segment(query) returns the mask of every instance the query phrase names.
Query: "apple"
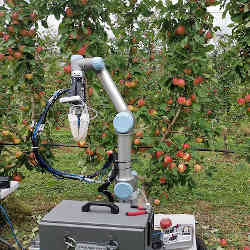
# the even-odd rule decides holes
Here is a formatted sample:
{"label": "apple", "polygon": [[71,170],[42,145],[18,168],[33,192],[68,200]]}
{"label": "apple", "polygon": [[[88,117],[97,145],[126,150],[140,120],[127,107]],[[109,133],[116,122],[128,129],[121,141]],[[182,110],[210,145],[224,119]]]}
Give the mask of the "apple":
{"label": "apple", "polygon": [[238,104],[242,106],[242,105],[246,104],[244,103],[246,102],[244,98],[238,98],[237,101]]}
{"label": "apple", "polygon": [[198,137],[194,140],[198,143],[202,143],[203,142],[203,138],[199,137]]}
{"label": "apple", "polygon": [[160,226],[162,230],[163,228],[163,230],[168,228],[172,226],[172,222],[170,218],[162,218],[160,222]]}
{"label": "apple", "polygon": [[176,163],[172,162],[169,164],[169,169],[171,170],[177,166]]}
{"label": "apple", "polygon": [[184,153],[183,157],[182,157],[184,161],[190,161],[191,157],[191,154],[188,153]]}
{"label": "apple", "polygon": [[186,32],[185,27],[183,25],[179,25],[176,30],[175,33],[178,35],[184,35]]}
{"label": "apple", "polygon": [[178,86],[182,88],[185,86],[185,80],[183,79],[178,79],[177,83],[177,87]]}
{"label": "apple", "polygon": [[142,137],[143,136],[143,132],[141,131],[137,131],[135,136],[138,137]]}
{"label": "apple", "polygon": [[2,133],[3,136],[7,136],[10,135],[10,131],[6,130],[3,130]]}
{"label": "apple", "polygon": [[78,54],[83,55],[85,55],[87,47],[87,45],[85,44],[78,50]]}
{"label": "apple", "polygon": [[160,177],[160,184],[165,184],[166,182],[166,177]]}
{"label": "apple", "polygon": [[186,98],[184,97],[178,97],[177,102],[182,105],[184,105],[186,102]]}
{"label": "apple", "polygon": [[73,16],[73,12],[72,12],[71,8],[67,7],[69,8],[66,8],[65,13],[66,11],[66,16],[71,17]]}
{"label": "apple", "polygon": [[195,164],[194,167],[194,171],[196,172],[200,172],[202,170],[202,166],[198,164]]}
{"label": "apple", "polygon": [[183,149],[186,150],[184,149],[189,149],[190,148],[190,144],[183,144]]}
{"label": "apple", "polygon": [[26,79],[31,80],[33,78],[33,74],[31,73],[27,74],[24,75]]}
{"label": "apple", "polygon": [[23,154],[21,151],[17,151],[19,152],[16,152],[16,158],[20,158]]}
{"label": "apple", "polygon": [[16,59],[20,59],[22,57],[22,53],[18,51],[17,50],[14,54],[14,56]]}
{"label": "apple", "polygon": [[89,149],[91,148],[87,148],[85,152],[90,156],[91,156],[95,153]]}
{"label": "apple", "polygon": [[211,39],[213,37],[211,32],[208,31],[205,35],[206,40],[207,39]]}
{"label": "apple", "polygon": [[164,163],[169,164],[172,162],[172,159],[169,155],[165,155],[164,158]]}
{"label": "apple", "polygon": [[25,45],[20,45],[18,48],[20,52],[23,52],[25,47]]}
{"label": "apple", "polygon": [[149,109],[148,112],[150,115],[156,115],[157,113],[158,112],[154,109]]}
{"label": "apple", "polygon": [[190,75],[192,73],[192,69],[188,68],[185,68],[184,71],[184,73]]}
{"label": "apple", "polygon": [[220,239],[219,244],[223,247],[227,246],[227,242],[226,239]]}
{"label": "apple", "polygon": [[36,52],[39,54],[43,49],[43,47],[39,46],[36,48]]}
{"label": "apple", "polygon": [[109,150],[106,152],[108,156],[114,153],[113,152],[112,150],[111,150]]}
{"label": "apple", "polygon": [[160,200],[159,199],[155,199],[154,201],[154,205],[158,205],[156,206],[160,205]]}
{"label": "apple", "polygon": [[128,109],[131,111],[135,111],[135,109],[133,105],[128,105]]}
{"label": "apple", "polygon": [[174,77],[172,81],[173,83],[173,85],[177,85],[178,83],[178,78]]}
{"label": "apple", "polygon": [[134,144],[137,145],[141,144],[141,143],[140,139],[136,138],[134,141]]}
{"label": "apple", "polygon": [[179,150],[176,155],[178,157],[182,158],[184,155],[183,151]]}
{"label": "apple", "polygon": [[169,148],[173,143],[171,142],[173,141],[168,140],[165,140],[165,142]]}
{"label": "apple", "polygon": [[156,129],[154,134],[155,136],[159,136],[161,133],[162,132],[158,129]]}
{"label": "apple", "polygon": [[194,103],[196,100],[196,95],[194,94],[192,94],[191,99]]}
{"label": "apple", "polygon": [[18,144],[22,141],[18,138],[13,138],[13,142],[14,144]]}
{"label": "apple", "polygon": [[11,35],[5,34],[3,36],[3,40],[6,42],[9,40],[10,36]]}
{"label": "apple", "polygon": [[201,83],[205,80],[204,79],[202,76],[198,76],[197,78],[200,84]]}
{"label": "apple", "polygon": [[186,165],[185,165],[182,163],[178,165],[178,169],[179,173],[181,173],[185,172],[186,168]]}
{"label": "apple", "polygon": [[245,250],[250,250],[250,246],[246,246],[242,249]]}
{"label": "apple", "polygon": [[28,36],[29,34],[29,33],[26,29],[22,29],[20,32],[21,35],[24,36]]}
{"label": "apple", "polygon": [[161,151],[158,151],[155,153],[155,157],[158,159],[165,153]]}
{"label": "apple", "polygon": [[13,20],[18,20],[19,19],[19,15],[18,12],[14,11],[16,12],[13,12],[12,17]]}
{"label": "apple", "polygon": [[81,4],[84,5],[86,5],[88,0],[81,0]]}
{"label": "apple", "polygon": [[93,88],[89,88],[88,90],[88,94],[90,98],[91,97],[93,93]]}
{"label": "apple", "polygon": [[142,98],[141,97],[138,101],[138,107],[141,107],[145,105],[145,100]]}
{"label": "apple", "polygon": [[250,94],[249,94],[245,96],[245,102],[250,102]]}
{"label": "apple", "polygon": [[8,26],[8,29],[10,33],[14,33],[14,27],[12,26]]}
{"label": "apple", "polygon": [[173,103],[173,101],[171,97],[167,102],[168,105],[172,105]]}
{"label": "apple", "polygon": [[20,175],[17,175],[13,176],[12,180],[15,181],[19,182],[23,179],[22,178]]}
{"label": "apple", "polygon": [[70,72],[71,74],[71,67],[68,63],[68,65],[64,66],[64,72],[69,74]]}
{"label": "apple", "polygon": [[211,115],[212,113],[212,111],[210,110],[208,110],[208,115]]}
{"label": "apple", "polygon": [[0,53],[0,61],[4,60],[5,56],[4,54]]}
{"label": "apple", "polygon": [[86,141],[82,140],[84,141],[78,141],[77,144],[79,147],[84,147],[86,143]]}
{"label": "apple", "polygon": [[191,106],[192,105],[192,101],[191,98],[187,98],[189,99],[186,99],[186,101],[185,105],[187,106]]}

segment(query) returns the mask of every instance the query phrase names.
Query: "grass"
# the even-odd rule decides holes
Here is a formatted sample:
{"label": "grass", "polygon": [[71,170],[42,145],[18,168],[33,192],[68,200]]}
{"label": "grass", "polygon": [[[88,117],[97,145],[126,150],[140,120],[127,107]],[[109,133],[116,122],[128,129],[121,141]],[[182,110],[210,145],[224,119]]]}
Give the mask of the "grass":
{"label": "grass", "polygon": [[[160,206],[155,207],[155,212],[166,213],[189,213],[194,214],[198,222],[197,229],[210,249],[214,249],[218,247],[218,239],[225,238],[228,242],[228,249],[243,249],[243,246],[250,245],[249,239],[250,217],[250,166],[245,159],[235,155],[227,155],[202,152],[203,156],[207,158],[207,166],[216,166],[217,171],[210,178],[203,172],[195,175],[197,187],[191,191],[184,187],[178,187],[171,191],[168,199],[162,198]],[[84,200],[92,200],[97,198],[97,185],[89,185],[70,180],[58,180],[52,176],[46,173],[42,174],[35,171],[22,170],[26,177],[20,184],[18,190],[7,198],[3,203],[9,213],[18,237],[26,248],[31,239],[37,233],[39,221],[42,217],[63,199]],[[60,149],[55,151],[59,160],[56,162],[55,167],[73,173],[79,173],[85,169],[82,165],[79,165],[79,149]],[[12,243],[13,242],[9,229],[6,225],[0,229],[0,233]],[[139,164],[135,162],[134,167],[142,174],[144,169]],[[90,172],[95,169],[95,166],[90,166]],[[149,197],[152,200],[160,197]]]}

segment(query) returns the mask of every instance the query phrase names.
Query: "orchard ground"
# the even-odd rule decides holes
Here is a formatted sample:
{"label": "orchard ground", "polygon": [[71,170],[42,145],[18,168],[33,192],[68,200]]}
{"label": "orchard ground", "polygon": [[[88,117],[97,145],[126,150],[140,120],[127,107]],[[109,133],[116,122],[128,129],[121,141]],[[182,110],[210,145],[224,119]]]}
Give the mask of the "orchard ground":
{"label": "orchard ground", "polygon": [[[194,214],[197,220],[197,225],[198,233],[202,236],[210,250],[219,247],[219,240],[223,238],[227,240],[227,249],[243,249],[243,247],[249,245],[250,212],[250,166],[244,158],[232,154],[226,155],[218,153],[203,152],[202,155],[206,157],[207,163],[203,170],[210,165],[216,165],[217,170],[210,179],[203,171],[195,175],[195,179],[198,186],[191,191],[184,187],[178,187],[168,193],[168,198],[163,194],[159,197],[150,196],[150,200],[159,199],[161,202],[159,206],[154,206],[156,213],[187,213]],[[82,184],[76,181],[66,180],[58,180],[46,173],[44,174],[33,171],[22,170],[26,177],[20,184],[18,191],[11,195],[3,202],[8,211],[18,237],[25,248],[37,232],[39,220],[49,211],[61,201],[65,199],[82,200],[89,200],[98,199],[97,185]],[[80,172],[83,168],[76,165],[76,154],[79,153],[79,149],[70,148],[62,148],[56,150],[57,161],[55,167],[76,173]],[[7,238],[14,243],[8,227],[4,226],[1,230],[1,235]],[[140,175],[143,175],[143,166],[135,160],[133,166],[137,170]],[[144,164],[148,164],[147,158],[142,158],[142,154],[138,153]],[[96,168],[101,166],[89,166],[87,170],[91,172]],[[164,191],[164,185],[161,190]],[[146,152],[144,156],[148,156]]]}

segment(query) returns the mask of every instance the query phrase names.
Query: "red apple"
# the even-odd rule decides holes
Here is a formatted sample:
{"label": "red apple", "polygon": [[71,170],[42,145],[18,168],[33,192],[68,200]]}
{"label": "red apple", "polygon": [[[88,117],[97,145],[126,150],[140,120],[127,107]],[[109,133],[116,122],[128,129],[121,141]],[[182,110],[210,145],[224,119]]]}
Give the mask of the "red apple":
{"label": "red apple", "polygon": [[64,72],[67,73],[71,73],[71,66],[69,65],[65,66],[64,67]]}
{"label": "red apple", "polygon": [[79,147],[84,147],[86,143],[86,141],[82,140],[84,141],[78,141],[77,144]]}
{"label": "red apple", "polygon": [[194,171],[196,172],[200,172],[202,170],[202,166],[198,164],[195,164],[194,167]]}
{"label": "red apple", "polygon": [[205,35],[206,40],[207,39],[211,39],[213,37],[211,32],[208,31]]}
{"label": "red apple", "polygon": [[134,141],[135,146],[136,145],[139,145],[141,143],[140,139],[136,138]]}
{"label": "red apple", "polygon": [[184,144],[183,147],[184,151],[186,149],[188,149],[190,148],[190,144]]}
{"label": "red apple", "polygon": [[186,167],[187,166],[182,163],[178,165],[178,171],[181,173],[185,172],[186,168]]}
{"label": "red apple", "polygon": [[38,54],[44,49],[40,46],[39,46],[36,48],[36,51]]}
{"label": "red apple", "polygon": [[114,153],[113,152],[112,150],[111,150],[109,150],[106,152],[108,156]]}
{"label": "red apple", "polygon": [[156,115],[157,113],[158,112],[154,109],[149,109],[148,111],[150,115]]}
{"label": "red apple", "polygon": [[12,17],[12,19],[17,20],[18,20],[19,16],[18,12],[13,12]]}
{"label": "red apple", "polygon": [[155,154],[156,158],[158,159],[165,153],[161,151],[157,151]]}
{"label": "red apple", "polygon": [[141,107],[145,105],[145,100],[142,98],[138,100],[138,107]]}
{"label": "red apple", "polygon": [[245,100],[244,98],[239,98],[238,97],[237,102],[239,105],[244,105],[246,101]]}
{"label": "red apple", "polygon": [[164,163],[169,164],[172,162],[172,159],[169,155],[165,155],[164,158]]}
{"label": "red apple", "polygon": [[182,158],[184,155],[183,151],[179,150],[176,155],[178,157]]}
{"label": "red apple", "polygon": [[160,177],[160,184],[165,184],[166,182],[166,177]]}
{"label": "red apple", "polygon": [[185,80],[183,79],[178,79],[177,83],[177,87],[178,86],[183,88],[185,85]]}
{"label": "red apple", "polygon": [[225,247],[227,245],[227,241],[224,239],[220,239],[220,241],[219,242],[222,247]]}
{"label": "red apple", "polygon": [[250,102],[250,94],[249,94],[245,96],[245,100],[246,102]]}
{"label": "red apple", "polygon": [[178,97],[177,102],[182,105],[184,105],[186,102],[186,98],[184,97]]}
{"label": "red apple", "polygon": [[66,11],[66,15],[69,17],[72,17],[73,16],[73,12],[72,12],[71,8],[66,8],[65,13]]}
{"label": "red apple", "polygon": [[167,102],[168,105],[172,105],[173,103],[173,101],[171,97]]}
{"label": "red apple", "polygon": [[3,40],[6,42],[9,40],[10,36],[11,35],[5,34],[3,36]]}
{"label": "red apple", "polygon": [[18,59],[20,59],[22,57],[22,53],[18,51],[17,50],[14,54],[14,57]]}
{"label": "red apple", "polygon": [[192,105],[192,101],[189,97],[186,101],[185,105],[187,106],[191,106]]}
{"label": "red apple", "polygon": [[177,85],[178,83],[178,78],[174,77],[172,81],[173,83],[173,85]]}
{"label": "red apple", "polygon": [[160,225],[161,229],[166,229],[172,226],[172,222],[171,219],[167,218],[163,218],[162,220],[161,218]]}
{"label": "red apple", "polygon": [[185,28],[183,25],[179,25],[177,28],[175,33],[178,35],[184,35],[186,33]]}
{"label": "red apple", "polygon": [[190,161],[191,157],[191,154],[188,153],[184,153],[183,157],[182,157],[184,161]]}
{"label": "red apple", "polygon": [[143,132],[141,131],[137,131],[135,136],[138,137],[142,137],[143,136]]}
{"label": "red apple", "polygon": [[81,0],[81,4],[84,5],[86,5],[88,0]]}
{"label": "red apple", "polygon": [[169,169],[171,170],[177,166],[176,163],[173,162],[169,164]]}
{"label": "red apple", "polygon": [[0,53],[0,61],[4,60],[5,56],[4,54]]}

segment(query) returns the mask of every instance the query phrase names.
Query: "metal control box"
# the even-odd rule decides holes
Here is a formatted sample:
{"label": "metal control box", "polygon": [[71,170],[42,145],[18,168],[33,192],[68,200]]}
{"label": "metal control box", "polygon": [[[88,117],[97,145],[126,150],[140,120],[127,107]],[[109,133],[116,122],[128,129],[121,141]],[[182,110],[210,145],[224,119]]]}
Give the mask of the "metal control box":
{"label": "metal control box", "polygon": [[127,216],[126,213],[132,211],[130,212],[138,211],[137,209],[133,208],[127,203],[115,203],[115,205],[119,207],[119,214],[112,214],[110,208],[105,206],[99,206],[91,205],[89,212],[82,212],[82,206],[87,204],[87,201],[80,201],[64,200],[48,213],[41,221],[39,225],[40,246],[40,250],[45,250],[90,249],[94,250],[95,249],[103,250],[108,249],[117,250],[147,250],[151,249],[151,240],[152,230],[154,226],[153,213],[135,216]]}

